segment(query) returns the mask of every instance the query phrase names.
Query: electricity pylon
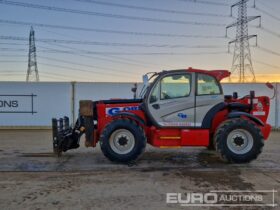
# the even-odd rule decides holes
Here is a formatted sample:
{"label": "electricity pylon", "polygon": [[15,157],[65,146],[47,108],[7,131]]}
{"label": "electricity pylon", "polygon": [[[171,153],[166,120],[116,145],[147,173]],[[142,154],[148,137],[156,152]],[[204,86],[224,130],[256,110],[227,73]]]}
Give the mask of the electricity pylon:
{"label": "electricity pylon", "polygon": [[33,81],[38,82],[39,80],[39,76],[37,64],[36,50],[35,41],[35,32],[33,29],[33,27],[31,27],[29,38],[29,46],[28,63],[28,67],[27,71],[26,80],[28,82]]}
{"label": "electricity pylon", "polygon": [[241,0],[231,6],[231,14],[232,16],[232,11],[234,7],[238,6],[238,14],[237,21],[231,24],[226,27],[226,35],[228,29],[232,27],[236,27],[236,35],[235,39],[229,42],[229,48],[232,43],[235,43],[234,51],[233,56],[230,81],[232,77],[237,74],[238,78],[238,82],[245,83],[243,82],[250,81],[255,82],[256,80],[251,57],[250,46],[249,40],[252,38],[256,38],[256,46],[257,44],[257,35],[248,35],[248,22],[259,18],[259,25],[261,25],[261,16],[247,16],[247,2],[250,0]]}

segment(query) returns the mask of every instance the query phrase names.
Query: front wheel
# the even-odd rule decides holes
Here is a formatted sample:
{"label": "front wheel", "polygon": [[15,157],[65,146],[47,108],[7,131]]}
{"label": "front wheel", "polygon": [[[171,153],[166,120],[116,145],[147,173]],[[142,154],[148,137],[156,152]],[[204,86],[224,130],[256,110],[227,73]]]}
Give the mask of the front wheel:
{"label": "front wheel", "polygon": [[128,162],[136,160],[143,152],[145,148],[146,144],[146,137],[144,132],[142,128],[134,122],[130,120],[126,119],[120,119],[112,121],[103,131],[100,140],[101,149],[104,155],[110,160],[116,162]]}
{"label": "front wheel", "polygon": [[239,119],[234,119],[228,120],[221,124],[218,128],[215,134],[214,141],[215,139],[216,149],[222,159],[227,162],[236,163],[246,163],[256,159],[261,152],[264,145],[264,139],[262,134],[260,128],[250,121],[248,120],[237,118]]}

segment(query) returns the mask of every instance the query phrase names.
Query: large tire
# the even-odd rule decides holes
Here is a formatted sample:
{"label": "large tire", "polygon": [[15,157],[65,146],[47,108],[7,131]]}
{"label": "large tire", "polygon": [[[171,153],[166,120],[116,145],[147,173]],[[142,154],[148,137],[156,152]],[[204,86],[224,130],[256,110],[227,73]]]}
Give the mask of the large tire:
{"label": "large tire", "polygon": [[231,119],[224,122],[220,125],[216,131],[214,138],[216,149],[220,156],[222,160],[231,163],[247,163],[257,158],[262,151],[264,144],[264,138],[259,127],[252,122],[248,120],[239,118],[235,119]]}
{"label": "large tire", "polygon": [[110,160],[116,162],[128,163],[134,161],[144,152],[146,145],[146,137],[142,127],[138,125],[133,121],[126,119],[119,119],[113,121],[105,127],[100,137],[100,143],[101,149],[104,155]]}

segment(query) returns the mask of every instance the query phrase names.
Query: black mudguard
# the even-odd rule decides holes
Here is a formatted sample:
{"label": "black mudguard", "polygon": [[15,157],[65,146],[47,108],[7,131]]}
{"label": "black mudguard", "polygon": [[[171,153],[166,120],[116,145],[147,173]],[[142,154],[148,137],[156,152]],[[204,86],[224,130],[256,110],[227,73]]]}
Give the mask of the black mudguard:
{"label": "black mudguard", "polygon": [[227,109],[231,112],[228,114],[228,118],[240,118],[241,116],[245,116],[247,117],[259,125],[264,126],[264,123],[259,119],[251,114],[243,111],[250,110],[250,105],[243,104],[239,103],[232,103],[228,104],[223,102],[221,103],[220,103],[211,108],[207,113],[202,122],[202,128],[207,129],[211,128],[212,124],[212,122],[217,113],[225,109]]}
{"label": "black mudguard", "polygon": [[202,126],[200,126],[204,129],[208,129],[211,128],[212,124],[212,122],[217,113],[227,108],[227,104],[223,102],[221,102],[210,109],[205,116],[202,122]]}
{"label": "black mudguard", "polygon": [[146,125],[146,123],[142,118],[135,114],[130,112],[123,112],[113,115],[113,119],[124,118],[126,118],[131,119],[135,121],[139,124],[144,125],[142,126]]}
{"label": "black mudguard", "polygon": [[230,119],[235,118],[239,118],[243,116],[247,117],[248,118],[257,124],[261,126],[264,126],[265,125],[260,119],[249,113],[243,112],[231,112],[228,114],[228,118]]}

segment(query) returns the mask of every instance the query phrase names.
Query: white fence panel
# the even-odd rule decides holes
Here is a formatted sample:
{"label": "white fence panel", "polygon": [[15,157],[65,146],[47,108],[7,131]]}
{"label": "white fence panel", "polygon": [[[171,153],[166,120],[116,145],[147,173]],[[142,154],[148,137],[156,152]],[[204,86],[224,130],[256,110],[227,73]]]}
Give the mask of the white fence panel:
{"label": "white fence panel", "polygon": [[37,83],[15,82],[0,82],[0,126],[51,126],[51,118],[57,116],[70,115],[71,111],[71,83]]}
{"label": "white fence panel", "polygon": [[277,90],[276,99],[275,109],[276,123],[276,127],[279,128],[280,128],[280,84],[278,83],[277,82],[276,92]]}

